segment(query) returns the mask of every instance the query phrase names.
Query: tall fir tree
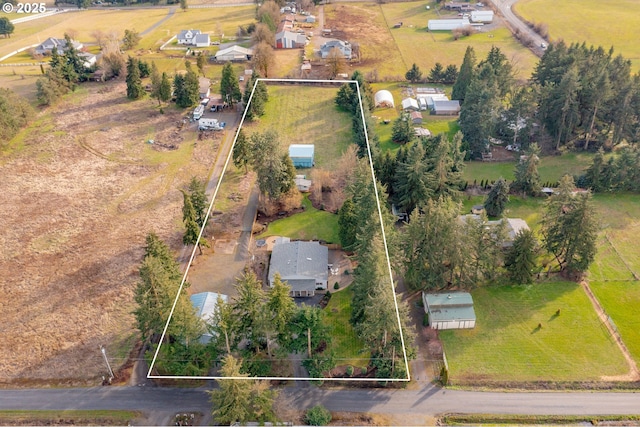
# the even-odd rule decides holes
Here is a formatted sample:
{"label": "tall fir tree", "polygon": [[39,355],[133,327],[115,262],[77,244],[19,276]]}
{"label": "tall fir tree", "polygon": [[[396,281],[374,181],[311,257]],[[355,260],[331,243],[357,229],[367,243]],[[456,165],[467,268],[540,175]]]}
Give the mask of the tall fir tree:
{"label": "tall fir tree", "polygon": [[144,95],[144,89],[142,85],[138,63],[136,59],[129,56],[127,62],[127,75],[126,79],[127,87],[127,98],[134,100],[139,99]]}
{"label": "tall fir tree", "polygon": [[484,202],[484,207],[488,216],[495,217],[500,217],[509,201],[509,185],[501,176],[493,185]]}
{"label": "tall fir tree", "polygon": [[452,91],[452,99],[459,100],[463,104],[466,97],[466,93],[474,75],[476,64],[476,58],[474,49],[470,45],[466,49],[462,65],[461,64],[460,70],[454,84]]}

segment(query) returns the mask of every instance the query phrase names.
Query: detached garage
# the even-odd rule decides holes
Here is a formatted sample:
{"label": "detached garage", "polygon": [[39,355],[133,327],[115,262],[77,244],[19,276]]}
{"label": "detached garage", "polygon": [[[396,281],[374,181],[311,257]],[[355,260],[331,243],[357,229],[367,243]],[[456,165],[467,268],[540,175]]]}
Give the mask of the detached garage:
{"label": "detached garage", "polygon": [[428,323],[430,327],[437,330],[452,329],[469,329],[475,327],[476,317],[473,306],[473,301],[471,295],[465,292],[456,292],[440,294],[428,294],[423,292],[422,296],[424,305],[424,309],[428,316]]}
{"label": "detached garage", "polygon": [[315,148],[313,144],[293,144],[289,146],[289,156],[293,163],[294,167],[299,168],[310,168],[314,166],[314,148]]}

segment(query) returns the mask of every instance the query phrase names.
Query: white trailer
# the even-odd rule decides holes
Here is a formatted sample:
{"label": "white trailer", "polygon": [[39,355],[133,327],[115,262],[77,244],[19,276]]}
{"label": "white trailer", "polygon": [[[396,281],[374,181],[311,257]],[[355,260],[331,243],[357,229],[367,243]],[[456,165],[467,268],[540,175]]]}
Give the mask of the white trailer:
{"label": "white trailer", "polygon": [[218,120],[217,119],[207,118],[200,118],[198,122],[198,129],[201,130],[218,130],[222,129]]}
{"label": "white trailer", "polygon": [[193,113],[193,116],[194,120],[199,120],[202,116],[204,112],[204,105],[198,105],[195,109]]}
{"label": "white trailer", "polygon": [[428,21],[428,31],[450,31],[458,28],[462,28],[471,24],[468,18],[462,18],[460,19],[433,19]]}
{"label": "white trailer", "polygon": [[474,10],[476,11],[472,11],[470,16],[471,22],[478,23],[490,23],[493,21],[494,13],[492,10]]}

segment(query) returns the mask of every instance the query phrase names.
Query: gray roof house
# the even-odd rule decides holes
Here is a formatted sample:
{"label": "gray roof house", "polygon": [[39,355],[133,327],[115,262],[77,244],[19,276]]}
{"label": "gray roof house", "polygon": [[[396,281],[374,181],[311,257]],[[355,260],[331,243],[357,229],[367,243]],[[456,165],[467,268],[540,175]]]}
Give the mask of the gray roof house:
{"label": "gray roof house", "polygon": [[[504,240],[501,245],[506,248],[512,246],[516,236],[521,230],[531,230],[525,220],[518,218],[502,218],[502,219],[491,221],[486,221],[486,225],[489,227],[496,227],[500,225],[504,222],[506,235]],[[478,221],[482,218],[479,214],[470,214],[459,216],[458,218],[461,223],[465,223],[470,219]]]}
{"label": "gray roof house", "polygon": [[425,312],[428,316],[428,325],[434,329],[460,329],[475,328],[476,318],[471,295],[465,292],[456,292],[440,294],[430,294],[423,292],[422,296]]}
{"label": "gray roof house", "polygon": [[433,108],[432,113],[436,115],[458,115],[460,111],[460,104],[458,100],[451,100],[447,101],[443,100],[433,100]]}
{"label": "gray roof house", "polygon": [[200,30],[182,30],[178,33],[177,38],[177,43],[183,45],[193,45],[193,41],[195,36],[202,33],[201,32]]}
{"label": "gray roof house", "polygon": [[192,44],[196,46],[197,47],[209,47],[211,43],[210,42],[210,38],[209,34],[196,34],[192,39]]}
{"label": "gray roof house", "polygon": [[275,244],[271,256],[268,277],[269,285],[273,286],[274,278],[277,272],[283,281],[287,282],[291,289],[290,296],[299,297],[314,296],[316,289],[327,289],[328,275],[328,248],[316,242],[299,241]]}
{"label": "gray roof house", "polygon": [[[210,292],[203,292],[191,295],[190,300],[196,312],[196,316],[204,322],[205,326],[210,325],[213,317],[217,309],[218,301],[219,296],[224,302],[228,302],[228,297],[227,295]],[[214,337],[208,330],[198,339],[201,343],[206,344]]]}
{"label": "gray roof house", "polygon": [[328,56],[331,50],[335,48],[339,50],[343,55],[347,59],[351,59],[352,55],[352,48],[350,43],[345,41],[337,40],[330,40],[321,46],[320,50],[321,58],[325,60]]}
{"label": "gray roof house", "polygon": [[[60,39],[50,37],[38,46],[35,49],[35,53],[42,55],[47,55],[52,53],[54,47],[57,48],[58,53],[61,54],[67,49],[67,43],[64,38]],[[73,40],[71,42],[75,49],[81,49],[83,46],[83,44],[77,41]]]}

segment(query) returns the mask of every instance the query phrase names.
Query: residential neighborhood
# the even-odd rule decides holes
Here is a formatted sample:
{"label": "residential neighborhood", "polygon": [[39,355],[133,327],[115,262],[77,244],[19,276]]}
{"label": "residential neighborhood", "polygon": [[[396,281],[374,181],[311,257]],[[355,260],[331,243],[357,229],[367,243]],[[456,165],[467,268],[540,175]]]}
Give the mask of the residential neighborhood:
{"label": "residential neighborhood", "polygon": [[[5,225],[0,236],[0,292],[5,295],[0,362],[0,424],[163,425],[333,425],[634,424],[638,417],[640,381],[640,266],[634,244],[639,224],[640,49],[630,41],[637,5],[607,5],[585,0],[578,9],[544,0],[338,2],[268,1],[257,3],[115,1],[42,4],[31,14],[24,5],[5,2],[0,22],[0,179],[4,183],[0,213]],[[594,23],[595,17],[619,32],[606,31]]]}

